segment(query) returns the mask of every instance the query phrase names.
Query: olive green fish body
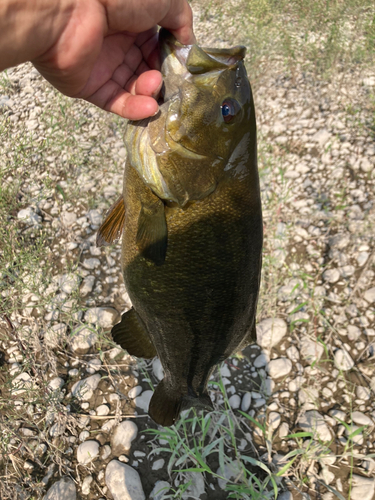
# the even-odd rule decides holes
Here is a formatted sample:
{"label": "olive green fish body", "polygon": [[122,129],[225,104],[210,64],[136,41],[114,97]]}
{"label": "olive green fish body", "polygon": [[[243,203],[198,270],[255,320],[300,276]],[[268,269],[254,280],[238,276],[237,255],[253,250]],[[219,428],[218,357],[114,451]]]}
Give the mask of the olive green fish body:
{"label": "olive green fish body", "polygon": [[125,218],[123,231],[122,258],[124,281],[134,309],[123,316],[123,321],[113,329],[113,338],[130,352],[150,357],[157,352],[164,369],[165,378],[157,387],[150,404],[149,413],[158,424],[172,425],[181,410],[193,406],[208,408],[212,406],[207,391],[207,383],[214,366],[254,339],[256,307],[260,281],[262,238],[262,221],[256,153],[256,131],[254,107],[250,87],[242,61],[244,48],[220,50],[180,46],[164,31],[161,35],[165,60],[165,99],[159,116],[128,127],[126,134],[128,157],[124,179],[124,194]]}

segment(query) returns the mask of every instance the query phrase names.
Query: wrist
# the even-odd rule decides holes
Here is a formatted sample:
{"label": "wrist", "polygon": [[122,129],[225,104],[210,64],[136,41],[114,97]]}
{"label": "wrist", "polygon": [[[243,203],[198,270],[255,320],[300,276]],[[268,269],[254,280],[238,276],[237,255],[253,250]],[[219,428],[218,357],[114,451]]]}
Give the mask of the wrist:
{"label": "wrist", "polygon": [[55,44],[67,24],[74,9],[74,0],[1,0],[0,5],[0,52],[1,56],[0,63],[0,70],[37,58]]}

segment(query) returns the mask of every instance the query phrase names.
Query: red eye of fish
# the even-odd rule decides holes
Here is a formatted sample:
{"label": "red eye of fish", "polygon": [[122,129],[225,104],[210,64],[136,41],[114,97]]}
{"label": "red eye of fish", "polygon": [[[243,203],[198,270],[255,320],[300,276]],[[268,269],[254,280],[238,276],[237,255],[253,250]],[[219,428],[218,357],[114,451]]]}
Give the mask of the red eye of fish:
{"label": "red eye of fish", "polygon": [[232,121],[232,120],[236,115],[240,108],[239,104],[236,100],[232,99],[227,99],[225,100],[224,100],[221,106],[222,115],[225,123],[228,123]]}

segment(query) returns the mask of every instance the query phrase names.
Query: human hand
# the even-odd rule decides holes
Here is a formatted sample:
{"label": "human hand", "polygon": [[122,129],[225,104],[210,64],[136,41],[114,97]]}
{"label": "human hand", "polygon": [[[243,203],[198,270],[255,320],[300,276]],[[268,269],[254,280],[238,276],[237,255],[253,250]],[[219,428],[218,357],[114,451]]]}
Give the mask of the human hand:
{"label": "human hand", "polygon": [[82,98],[106,110],[132,120],[139,120],[158,113],[156,98],[162,85],[162,79],[159,68],[157,24],[170,30],[181,43],[188,44],[195,41],[192,29],[192,12],[187,0],[124,0],[116,2],[101,0],[74,0],[66,25],[51,48],[31,61],[46,79],[60,91],[68,96]]}

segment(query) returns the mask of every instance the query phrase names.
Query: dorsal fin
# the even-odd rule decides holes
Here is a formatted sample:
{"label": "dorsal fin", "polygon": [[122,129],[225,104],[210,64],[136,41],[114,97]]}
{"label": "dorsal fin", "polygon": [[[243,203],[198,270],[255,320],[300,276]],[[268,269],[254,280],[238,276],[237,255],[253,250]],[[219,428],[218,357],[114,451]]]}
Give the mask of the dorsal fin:
{"label": "dorsal fin", "polygon": [[125,208],[123,196],[121,196],[112,206],[109,210],[97,233],[96,244],[97,247],[110,245],[121,236],[123,229],[125,218]]}

